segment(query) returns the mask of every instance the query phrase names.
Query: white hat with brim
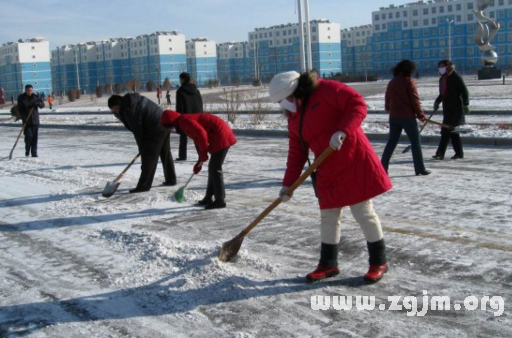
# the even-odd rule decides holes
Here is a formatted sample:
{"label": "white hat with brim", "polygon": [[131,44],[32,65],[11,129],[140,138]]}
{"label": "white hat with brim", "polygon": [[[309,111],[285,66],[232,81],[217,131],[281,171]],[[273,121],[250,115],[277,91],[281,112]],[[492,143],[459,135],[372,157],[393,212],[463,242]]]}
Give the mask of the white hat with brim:
{"label": "white hat with brim", "polygon": [[269,85],[269,95],[271,102],[277,103],[281,101],[292,94],[296,89],[298,85],[298,81],[300,74],[295,71],[290,71],[275,75],[272,79]]}

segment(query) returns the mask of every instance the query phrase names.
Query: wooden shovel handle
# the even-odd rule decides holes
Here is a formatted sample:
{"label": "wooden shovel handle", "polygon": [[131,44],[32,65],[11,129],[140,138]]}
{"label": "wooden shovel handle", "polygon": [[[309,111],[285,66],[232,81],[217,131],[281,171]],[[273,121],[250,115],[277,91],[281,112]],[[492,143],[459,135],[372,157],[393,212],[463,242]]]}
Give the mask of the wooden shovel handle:
{"label": "wooden shovel handle", "polygon": [[[329,145],[314,161],[300,177],[286,190],[285,195],[291,195],[313,172],[334,150]],[[280,196],[270,205],[248,226],[237,236],[240,237],[244,237],[264,218],[283,201]]]}
{"label": "wooden shovel handle", "polygon": [[128,170],[140,156],[140,154],[137,154],[133,159],[127,166],[118,176],[114,181],[115,182],[119,181],[124,175]]}
{"label": "wooden shovel handle", "polygon": [[9,161],[12,157],[12,155],[16,147],[21,135],[24,131],[32,115],[34,108],[35,107],[32,107],[25,122],[22,127],[20,131],[12,149],[9,156]]}

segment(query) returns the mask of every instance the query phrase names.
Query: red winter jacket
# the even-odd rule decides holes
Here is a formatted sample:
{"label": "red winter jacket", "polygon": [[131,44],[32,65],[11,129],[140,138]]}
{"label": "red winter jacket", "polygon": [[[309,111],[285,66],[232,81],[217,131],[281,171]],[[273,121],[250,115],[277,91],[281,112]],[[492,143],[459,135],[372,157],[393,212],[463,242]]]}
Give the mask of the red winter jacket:
{"label": "red winter jacket", "polygon": [[[362,96],[349,86],[333,81],[318,79],[318,86],[311,95],[307,105],[303,123],[302,134],[306,146],[314,152],[315,156],[319,156],[329,145],[331,136],[337,131],[343,131],[346,135],[341,149],[332,153],[317,169],[317,191],[321,209],[337,208],[356,204],[370,199],[391,189],[392,185],[376,154],[362,129],[361,124],[367,113],[367,106]],[[282,184],[286,186],[291,186],[301,173],[307,158],[299,138],[299,122],[301,110],[298,104],[298,113],[292,113],[288,121],[289,137],[289,150],[285,175]]]}
{"label": "red winter jacket", "polygon": [[421,119],[425,117],[425,115],[422,109],[415,82],[412,78],[401,74],[399,74],[392,79],[388,84],[385,96],[385,108],[389,113],[391,118],[416,118]]}
{"label": "red winter jacket", "polygon": [[202,162],[206,161],[208,157],[207,153],[214,153],[231,146],[235,144],[237,140],[231,129],[224,120],[214,115],[207,113],[199,113],[183,114],[170,110],[165,110],[162,115],[160,122],[163,126],[168,127],[173,126],[178,128],[182,131],[189,137],[193,139],[199,150],[199,157]]}

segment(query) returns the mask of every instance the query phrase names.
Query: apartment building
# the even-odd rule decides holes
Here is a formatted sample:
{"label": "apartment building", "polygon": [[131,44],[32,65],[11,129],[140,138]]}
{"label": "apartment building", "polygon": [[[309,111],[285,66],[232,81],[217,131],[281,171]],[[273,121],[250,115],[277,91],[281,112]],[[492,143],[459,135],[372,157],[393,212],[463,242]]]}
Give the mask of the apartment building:
{"label": "apartment building", "polygon": [[191,40],[186,41],[187,70],[195,81],[198,86],[205,86],[209,84],[209,81],[217,79],[217,50],[215,41],[208,40],[207,38],[196,38]]}
{"label": "apartment building", "polygon": [[53,91],[50,64],[50,53],[49,42],[40,37],[23,40],[21,39],[16,42],[11,42],[3,43],[0,49],[0,85],[4,90],[6,99],[12,95],[15,98],[24,91],[24,85],[31,84],[34,88],[34,92],[44,92],[46,96]]}

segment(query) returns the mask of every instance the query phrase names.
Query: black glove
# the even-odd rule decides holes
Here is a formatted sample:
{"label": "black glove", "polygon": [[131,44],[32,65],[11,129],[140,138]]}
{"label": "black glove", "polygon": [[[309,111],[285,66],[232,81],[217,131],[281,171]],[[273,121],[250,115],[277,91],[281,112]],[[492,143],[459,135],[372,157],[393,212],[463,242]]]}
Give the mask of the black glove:
{"label": "black glove", "polygon": [[35,107],[38,106],[39,100],[39,98],[37,97],[32,97],[30,101],[30,105],[31,107]]}

